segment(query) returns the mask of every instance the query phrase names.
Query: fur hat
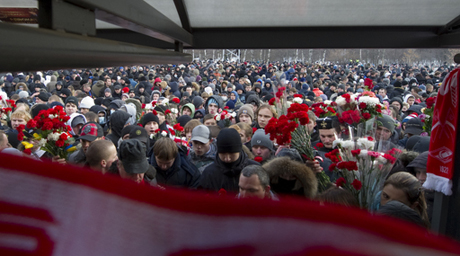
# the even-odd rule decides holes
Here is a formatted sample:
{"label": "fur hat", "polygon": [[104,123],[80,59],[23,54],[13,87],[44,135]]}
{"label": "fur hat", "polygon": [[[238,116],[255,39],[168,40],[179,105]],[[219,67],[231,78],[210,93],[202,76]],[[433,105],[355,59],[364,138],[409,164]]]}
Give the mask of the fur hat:
{"label": "fur hat", "polygon": [[265,163],[262,167],[266,170],[269,175],[271,184],[279,184],[279,176],[284,175],[294,176],[296,180],[293,190],[298,190],[303,188],[303,195],[308,198],[312,198],[316,195],[317,189],[317,181],[316,176],[312,169],[303,163],[295,161],[292,161],[290,157],[284,156],[286,157],[278,157]]}

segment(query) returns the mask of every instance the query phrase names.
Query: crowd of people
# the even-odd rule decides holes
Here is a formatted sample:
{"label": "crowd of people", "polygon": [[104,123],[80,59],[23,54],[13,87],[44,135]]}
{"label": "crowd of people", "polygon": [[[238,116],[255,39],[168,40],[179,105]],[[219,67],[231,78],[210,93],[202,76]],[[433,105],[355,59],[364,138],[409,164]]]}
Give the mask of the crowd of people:
{"label": "crowd of people", "polygon": [[[14,73],[5,74],[1,79],[2,126],[0,133],[0,151],[57,163],[82,166],[109,175],[115,175],[145,185],[157,186],[166,189],[170,186],[204,190],[210,193],[233,195],[239,198],[252,197],[279,200],[288,195],[312,199],[327,203],[336,203],[352,207],[358,205],[354,197],[345,190],[334,185],[339,175],[328,170],[331,163],[324,155],[334,149],[334,141],[341,137],[342,127],[335,117],[320,118],[310,109],[308,128],[312,146],[317,148],[319,157],[314,160],[305,161],[295,149],[277,145],[264,130],[270,119],[280,115],[269,102],[281,86],[286,88],[287,102],[292,102],[294,95],[302,95],[302,104],[312,105],[321,102],[333,102],[338,96],[362,92],[370,87],[364,81],[372,81],[372,90],[381,103],[386,105],[385,114],[379,118],[376,137],[405,149],[390,173],[379,196],[381,201],[373,208],[377,211],[402,218],[428,228],[432,211],[433,193],[421,187],[426,178],[426,167],[430,137],[423,128],[422,115],[428,98],[436,96],[437,90],[444,77],[455,67],[444,65],[439,67],[398,65],[375,66],[358,63],[347,63],[342,65],[328,64],[232,62],[197,61],[189,64],[175,65],[121,67]],[[77,149],[65,159],[50,154],[31,138],[31,154],[24,154],[25,147],[18,139],[18,127],[26,124],[42,111],[61,106],[69,117],[68,124]],[[325,171],[331,182],[329,188],[319,194],[316,174]],[[14,106],[9,113],[6,109],[9,104],[6,100],[14,101]]]}

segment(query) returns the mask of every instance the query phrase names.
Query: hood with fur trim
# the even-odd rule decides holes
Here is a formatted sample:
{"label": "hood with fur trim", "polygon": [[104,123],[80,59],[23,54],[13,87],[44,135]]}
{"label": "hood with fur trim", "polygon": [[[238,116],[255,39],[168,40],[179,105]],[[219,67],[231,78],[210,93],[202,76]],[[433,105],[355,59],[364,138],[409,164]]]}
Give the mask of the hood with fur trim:
{"label": "hood with fur trim", "polygon": [[266,170],[269,175],[271,184],[277,184],[280,175],[287,175],[296,177],[297,179],[293,190],[297,190],[303,187],[304,196],[308,198],[312,198],[316,195],[317,191],[317,181],[316,176],[312,169],[308,167],[304,164],[296,161],[292,161],[289,157],[278,157],[266,163],[262,167]]}

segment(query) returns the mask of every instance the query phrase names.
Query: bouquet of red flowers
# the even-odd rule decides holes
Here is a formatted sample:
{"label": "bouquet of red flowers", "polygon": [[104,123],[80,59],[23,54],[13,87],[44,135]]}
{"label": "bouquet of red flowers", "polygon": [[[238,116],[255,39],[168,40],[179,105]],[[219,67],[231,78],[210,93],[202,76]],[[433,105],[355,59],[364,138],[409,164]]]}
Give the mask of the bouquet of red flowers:
{"label": "bouquet of red flowers", "polygon": [[187,147],[189,146],[187,141],[186,137],[181,137],[181,135],[184,130],[184,128],[178,123],[173,126],[173,129],[170,128],[170,131],[173,136],[175,136],[174,141],[179,144]]}
{"label": "bouquet of red flowers", "polygon": [[[63,159],[67,158],[68,154],[76,150],[73,144],[75,140],[70,133],[71,127],[66,125],[69,118],[61,106],[57,106],[54,108],[46,110],[41,110],[37,116],[27,122],[27,128],[37,131],[33,135],[33,139],[37,142],[41,149],[49,153],[54,156],[58,156]],[[24,132],[25,126],[22,125],[16,129],[19,131],[18,137],[19,141],[24,139]],[[29,151],[25,151],[25,153],[30,153]],[[26,150],[27,148],[29,145],[26,146]]]}
{"label": "bouquet of red flowers", "polygon": [[233,120],[235,116],[236,118],[236,113],[234,112],[231,113],[226,110],[223,110],[219,109],[219,112],[214,115],[214,119],[218,122],[222,120],[226,121],[225,122],[225,127],[229,127],[231,125]]}
{"label": "bouquet of red flowers", "polygon": [[376,118],[382,115],[382,109],[384,106],[375,95],[374,93],[368,91],[362,92],[364,93],[351,95],[347,94],[338,97],[337,102],[339,112],[338,119],[341,124],[348,125],[352,129],[345,130],[345,134],[352,135],[348,134],[350,131],[354,133],[355,137],[372,136],[376,128]]}
{"label": "bouquet of red flowers", "polygon": [[337,106],[336,102],[329,101],[325,101],[325,102],[314,103],[312,106],[312,110],[318,118],[323,118],[337,115]]}
{"label": "bouquet of red flowers", "polygon": [[[355,197],[362,208],[369,208],[374,202],[376,195],[382,188],[385,180],[402,151],[396,148],[392,148],[388,150],[374,150],[375,142],[372,137],[359,138],[358,141],[337,139],[333,144],[335,149],[325,155],[333,162],[328,169],[338,173],[340,177],[335,184],[351,192]],[[379,144],[385,143],[380,140]]]}
{"label": "bouquet of red flowers", "polygon": [[13,109],[16,107],[14,100],[4,99],[3,96],[0,95],[0,104],[1,106],[0,111],[1,115],[1,119],[6,121],[10,121],[12,110]]}
{"label": "bouquet of red flowers", "polygon": [[[315,160],[315,151],[311,146],[310,142],[311,138],[306,127],[309,121],[308,113],[309,107],[304,104],[293,103],[287,110],[288,114],[286,115],[282,115],[278,118],[271,118],[265,128],[265,133],[270,135],[270,139],[281,145],[289,146],[297,150],[305,160]],[[318,189],[320,192],[326,189],[330,182],[329,177],[323,172],[317,174],[318,184]]]}

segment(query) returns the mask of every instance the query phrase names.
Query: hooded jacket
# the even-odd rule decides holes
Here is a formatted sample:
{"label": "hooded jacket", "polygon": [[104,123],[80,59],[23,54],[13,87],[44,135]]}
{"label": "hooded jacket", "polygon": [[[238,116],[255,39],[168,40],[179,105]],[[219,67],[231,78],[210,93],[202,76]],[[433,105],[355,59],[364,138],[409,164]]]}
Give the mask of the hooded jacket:
{"label": "hooded jacket", "polygon": [[235,91],[233,91],[230,93],[235,95],[235,100],[228,99],[230,100],[228,101],[233,101],[235,108],[237,109],[244,105],[240,100],[239,97],[238,93]]}
{"label": "hooded jacket", "polygon": [[238,160],[230,164],[222,162],[217,154],[214,162],[204,169],[200,180],[199,187],[207,190],[218,191],[222,188],[226,190],[227,192],[238,193],[239,189],[239,177],[241,172],[246,166],[253,165],[261,165],[257,162],[249,159],[246,153],[241,150]]}
{"label": "hooded jacket", "polygon": [[185,105],[181,107],[180,111],[180,115],[183,115],[182,112],[185,106],[186,107],[190,109],[192,113],[191,113],[190,117],[193,118],[195,113],[195,107],[192,103],[189,103],[185,104]]}
{"label": "hooded jacket", "polygon": [[[302,195],[308,198],[313,198],[317,192],[317,180],[313,171],[303,163],[291,160],[289,157],[277,157],[261,166],[268,172],[270,178],[271,190],[278,194],[289,194]],[[279,176],[284,175],[294,176],[296,180],[285,180]]]}
{"label": "hooded jacket", "polygon": [[51,75],[50,77],[50,81],[46,86],[47,91],[51,93],[52,91],[56,89],[57,77],[55,75]]}
{"label": "hooded jacket", "polygon": [[206,114],[209,114],[208,108],[208,104],[211,99],[217,100],[216,101],[218,105],[218,108],[223,108],[224,106],[224,105],[223,101],[221,97],[217,95],[213,95],[211,96],[206,100],[205,105],[205,110]]}
{"label": "hooded jacket", "polygon": [[111,130],[110,134],[109,134],[105,137],[110,140],[114,143],[115,146],[117,146],[118,141],[121,136],[121,132],[129,118],[132,116],[126,112],[120,110],[116,110],[110,117],[109,126]]}
{"label": "hooded jacket", "polygon": [[194,165],[197,167],[201,174],[203,173],[204,169],[215,161],[217,154],[217,147],[214,141],[212,144],[211,142],[210,148],[208,152],[201,156],[196,155],[195,151],[194,153],[193,147],[188,156],[188,160]]}

